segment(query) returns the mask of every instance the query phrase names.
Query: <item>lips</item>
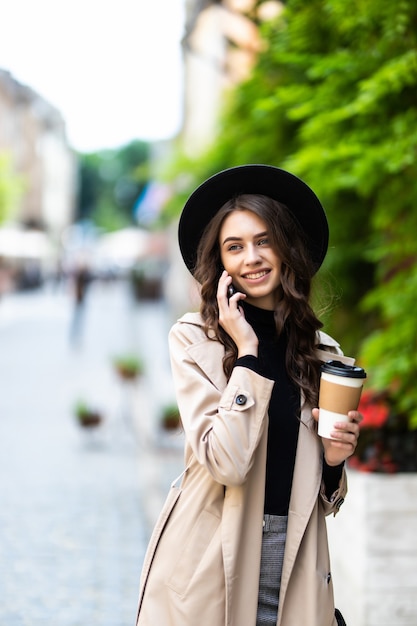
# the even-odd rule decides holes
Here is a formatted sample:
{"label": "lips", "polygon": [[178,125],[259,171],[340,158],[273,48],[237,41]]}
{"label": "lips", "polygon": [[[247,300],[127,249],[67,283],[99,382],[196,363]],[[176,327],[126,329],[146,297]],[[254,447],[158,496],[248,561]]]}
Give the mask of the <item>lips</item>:
{"label": "lips", "polygon": [[256,272],[247,273],[243,275],[243,278],[251,280],[254,280],[259,279],[270,273],[270,270],[260,270]]}

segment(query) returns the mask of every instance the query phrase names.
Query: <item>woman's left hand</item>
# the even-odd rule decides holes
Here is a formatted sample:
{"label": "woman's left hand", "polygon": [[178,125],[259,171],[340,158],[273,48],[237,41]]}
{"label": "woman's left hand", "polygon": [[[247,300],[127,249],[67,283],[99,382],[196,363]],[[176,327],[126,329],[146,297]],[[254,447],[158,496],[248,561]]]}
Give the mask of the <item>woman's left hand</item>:
{"label": "woman's left hand", "polygon": [[[331,433],[332,439],[322,438],[325,459],[328,465],[335,466],[340,464],[353,454],[356,448],[360,430],[359,425],[363,418],[362,414],[357,411],[350,411],[348,414],[349,422],[335,422],[334,429]],[[314,419],[318,422],[319,414],[319,409],[315,408],[312,412]]]}

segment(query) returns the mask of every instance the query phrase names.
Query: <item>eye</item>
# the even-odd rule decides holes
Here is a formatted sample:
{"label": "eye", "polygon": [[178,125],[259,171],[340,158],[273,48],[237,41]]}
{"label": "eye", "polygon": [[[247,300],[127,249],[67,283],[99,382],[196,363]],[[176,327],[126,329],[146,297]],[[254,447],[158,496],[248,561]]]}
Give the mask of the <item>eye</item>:
{"label": "eye", "polygon": [[264,237],[257,241],[257,243],[261,246],[264,245],[268,245],[269,243],[269,239],[266,237]]}
{"label": "eye", "polygon": [[240,249],[242,246],[240,244],[236,243],[235,244],[231,244],[227,249],[229,251],[234,251]]}

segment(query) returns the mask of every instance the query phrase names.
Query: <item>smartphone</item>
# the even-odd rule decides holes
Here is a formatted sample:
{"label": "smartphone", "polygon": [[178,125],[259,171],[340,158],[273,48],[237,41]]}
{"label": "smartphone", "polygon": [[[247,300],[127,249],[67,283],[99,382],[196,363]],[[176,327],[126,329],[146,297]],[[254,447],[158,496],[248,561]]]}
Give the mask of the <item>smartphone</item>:
{"label": "smartphone", "polygon": [[236,292],[237,294],[237,290],[233,284],[232,284],[228,286],[227,293],[228,298],[232,297]]}

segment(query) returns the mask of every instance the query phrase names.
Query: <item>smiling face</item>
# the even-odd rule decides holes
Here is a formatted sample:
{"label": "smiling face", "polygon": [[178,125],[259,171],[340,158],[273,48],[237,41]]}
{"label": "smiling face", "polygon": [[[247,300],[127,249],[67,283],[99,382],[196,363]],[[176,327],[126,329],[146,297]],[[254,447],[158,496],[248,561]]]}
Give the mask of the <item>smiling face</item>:
{"label": "smiling face", "polygon": [[219,239],[220,254],[223,266],[230,276],[235,287],[247,295],[246,301],[260,308],[272,310],[275,304],[275,293],[280,283],[281,271],[281,260],[272,246],[266,223],[257,215],[251,211],[238,209],[231,212],[225,219],[220,230]]}

